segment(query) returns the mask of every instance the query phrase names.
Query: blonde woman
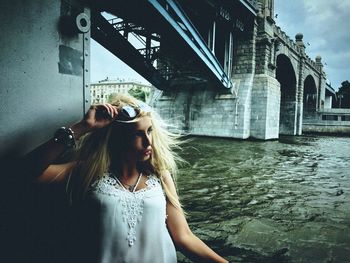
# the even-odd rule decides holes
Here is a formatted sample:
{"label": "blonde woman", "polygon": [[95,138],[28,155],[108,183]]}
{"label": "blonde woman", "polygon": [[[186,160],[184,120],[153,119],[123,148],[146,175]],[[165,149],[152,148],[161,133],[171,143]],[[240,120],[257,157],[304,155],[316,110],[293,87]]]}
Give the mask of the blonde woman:
{"label": "blonde woman", "polygon": [[[70,195],[75,212],[76,223],[73,235],[72,249],[76,257],[71,258],[77,262],[88,262],[109,263],[116,262],[139,263],[176,262],[176,247],[194,260],[200,262],[228,262],[217,254],[191,232],[180,204],[173,178],[177,170],[176,162],[179,157],[172,151],[177,145],[176,138],[166,130],[164,124],[158,115],[147,105],[129,96],[117,95],[113,103],[92,106],[81,121],[68,128],[61,127],[52,139],[33,151],[27,158],[36,172],[38,182],[67,182],[67,191]],[[67,148],[74,146],[79,137],[78,154],[75,160],[64,164],[52,164]]]}

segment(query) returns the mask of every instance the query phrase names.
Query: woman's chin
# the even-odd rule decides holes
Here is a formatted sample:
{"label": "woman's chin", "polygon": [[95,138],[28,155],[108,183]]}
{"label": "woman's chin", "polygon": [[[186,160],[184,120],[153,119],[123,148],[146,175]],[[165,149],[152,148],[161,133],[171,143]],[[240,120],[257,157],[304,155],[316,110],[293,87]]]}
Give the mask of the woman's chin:
{"label": "woman's chin", "polygon": [[144,155],[142,159],[142,161],[146,161],[150,160],[151,156],[149,155]]}
{"label": "woman's chin", "polygon": [[140,155],[139,162],[145,162],[149,160],[150,160],[151,156],[149,155],[142,155],[141,157]]}

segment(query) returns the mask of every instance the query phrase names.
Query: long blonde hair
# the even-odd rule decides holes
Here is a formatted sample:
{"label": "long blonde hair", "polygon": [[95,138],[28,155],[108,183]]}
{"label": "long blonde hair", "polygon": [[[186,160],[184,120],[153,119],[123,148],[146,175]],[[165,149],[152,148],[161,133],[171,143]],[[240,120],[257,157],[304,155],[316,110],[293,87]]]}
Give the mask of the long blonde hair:
{"label": "long blonde hair", "polygon": [[[92,183],[108,173],[111,167],[111,155],[120,154],[128,147],[126,140],[118,139],[126,136],[129,127],[128,123],[112,123],[111,125],[97,130],[86,135],[80,139],[78,149],[78,164],[67,185],[72,200],[77,199],[81,199],[84,197]],[[184,162],[180,156],[173,150],[180,149],[180,136],[167,130],[168,126],[153,109],[151,112],[141,112],[134,122],[145,116],[150,116],[152,125],[152,154],[147,166],[147,173],[152,173],[160,179],[164,191],[168,200],[178,209],[182,209],[179,201],[169,190],[165,182],[165,178],[169,172],[175,181],[178,171],[177,162]],[[122,94],[117,94],[113,99],[111,104],[119,109],[126,105],[138,107],[138,100],[130,96]],[[112,148],[111,145],[118,145]]]}

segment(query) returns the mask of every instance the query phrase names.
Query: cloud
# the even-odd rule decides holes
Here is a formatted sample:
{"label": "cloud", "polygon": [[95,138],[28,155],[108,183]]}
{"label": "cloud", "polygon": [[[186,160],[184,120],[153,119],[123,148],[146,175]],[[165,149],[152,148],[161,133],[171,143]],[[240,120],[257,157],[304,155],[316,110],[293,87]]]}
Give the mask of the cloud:
{"label": "cloud", "polygon": [[325,68],[328,77],[335,87],[339,87],[341,82],[350,78],[350,39],[349,28],[346,24],[349,18],[350,0],[335,0],[331,1],[327,0],[293,0],[295,1],[275,0],[275,10],[278,14],[277,23],[288,35],[293,36],[299,32],[303,33],[306,46],[306,53],[313,59],[318,55],[322,56],[322,61],[327,64]]}

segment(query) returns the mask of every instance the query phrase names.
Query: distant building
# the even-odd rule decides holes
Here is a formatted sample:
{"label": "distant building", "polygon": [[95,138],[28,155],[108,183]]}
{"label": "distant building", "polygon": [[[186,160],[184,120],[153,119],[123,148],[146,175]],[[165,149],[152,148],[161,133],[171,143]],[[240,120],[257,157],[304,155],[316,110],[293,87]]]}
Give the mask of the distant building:
{"label": "distant building", "polygon": [[132,81],[116,80],[111,80],[107,79],[99,81],[95,83],[91,83],[90,86],[91,104],[100,104],[108,102],[110,96],[117,93],[121,93],[128,94],[128,91],[132,89],[140,89],[146,93],[146,94],[150,94],[153,86]]}

